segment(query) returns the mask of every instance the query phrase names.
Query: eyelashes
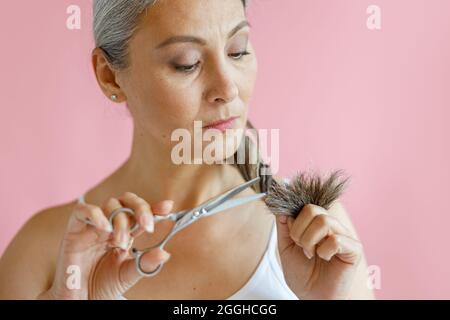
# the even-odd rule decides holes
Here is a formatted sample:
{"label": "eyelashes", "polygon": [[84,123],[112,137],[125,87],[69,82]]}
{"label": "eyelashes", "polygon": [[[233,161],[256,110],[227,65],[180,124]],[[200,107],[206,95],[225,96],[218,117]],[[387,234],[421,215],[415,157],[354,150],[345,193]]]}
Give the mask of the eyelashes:
{"label": "eyelashes", "polygon": [[247,51],[243,51],[243,52],[236,53],[234,54],[230,54],[230,55],[233,59],[237,59],[238,60],[244,57],[245,56],[250,54],[251,53]]}
{"label": "eyelashes", "polygon": [[196,69],[200,64],[200,62],[195,63],[197,64],[191,65],[176,65],[175,68],[176,71],[184,73],[190,73],[196,70]]}
{"label": "eyelashes", "polygon": [[[176,71],[183,73],[191,73],[195,71],[198,67],[200,65],[200,61],[199,60],[196,64],[192,65],[175,65],[174,67]],[[243,52],[236,53],[228,55],[234,60],[241,60],[244,56],[248,55],[252,54],[251,53],[247,51],[243,51]]]}

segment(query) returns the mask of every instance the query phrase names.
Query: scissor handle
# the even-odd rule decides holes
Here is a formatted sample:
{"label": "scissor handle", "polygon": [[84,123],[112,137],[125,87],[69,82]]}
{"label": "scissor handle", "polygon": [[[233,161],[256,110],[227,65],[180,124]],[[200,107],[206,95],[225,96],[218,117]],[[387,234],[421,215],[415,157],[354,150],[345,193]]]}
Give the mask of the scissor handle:
{"label": "scissor handle", "polygon": [[[141,266],[142,256],[149,251],[158,247],[162,249],[169,240],[177,233],[188,226],[198,218],[204,216],[234,207],[260,198],[266,195],[265,193],[249,196],[239,199],[229,200],[230,198],[244,190],[244,189],[257,182],[260,178],[258,177],[232,189],[225,193],[210,200],[196,208],[176,213],[172,213],[166,216],[155,216],[155,222],[166,220],[176,221],[176,223],[169,234],[159,243],[151,247],[141,250],[134,248],[133,247],[132,252],[135,258],[135,264],[137,272],[144,277],[152,277],[158,274],[161,270],[164,264],[165,263],[160,263],[155,269],[149,272],[145,271]],[[129,213],[134,215],[134,211]]]}
{"label": "scissor handle", "polygon": [[[119,213],[124,212],[134,217],[135,216],[135,212],[130,208],[119,208],[112,211],[110,217],[109,216],[109,221],[112,227],[112,225],[114,217],[118,215]],[[130,234],[139,228],[139,224],[137,223],[136,219],[134,219],[135,221],[134,225],[130,228]]]}
{"label": "scissor handle", "polygon": [[149,272],[148,272],[142,269],[141,262],[143,255],[146,251],[142,252],[140,251],[136,251],[135,254],[136,254],[135,261],[136,269],[139,274],[144,277],[152,277],[158,274],[161,270],[164,264],[165,263],[160,263],[155,269]]}
{"label": "scissor handle", "polygon": [[[114,210],[111,214],[109,218],[109,222],[112,224],[113,218],[119,214],[119,213],[124,212],[134,217],[135,215],[135,211],[130,208],[119,208]],[[179,212],[181,213],[172,213],[165,216],[161,216],[157,215],[154,216],[154,221],[156,222],[168,220],[177,221],[178,217],[184,212]],[[135,218],[135,222],[133,225],[130,229],[130,234],[139,228],[139,223],[138,223]]]}
{"label": "scissor handle", "polygon": [[188,225],[189,225],[188,221],[193,218],[194,220],[198,216],[198,212],[193,212],[192,216],[189,214],[185,215],[182,213],[178,213],[180,219],[176,219],[177,222],[168,235],[157,244],[147,248],[140,250],[136,248],[132,248],[132,253],[135,258],[136,269],[141,276],[146,277],[150,277],[154,276],[160,272],[164,263],[160,263],[156,269],[150,272],[146,272],[141,265],[142,256],[146,253],[153,249],[158,248],[163,249],[167,242],[177,233]]}
{"label": "scissor handle", "polygon": [[[165,216],[155,215],[154,216],[154,222],[156,222],[168,220],[177,221],[177,219],[185,212],[180,212],[178,213],[171,213]],[[135,215],[135,211],[130,208],[119,208],[112,211],[112,212],[109,218],[109,222],[112,224],[113,218],[119,214],[119,213],[124,212],[134,217]],[[130,234],[139,228],[139,223],[138,223],[135,218],[135,222],[133,225],[130,229]]]}

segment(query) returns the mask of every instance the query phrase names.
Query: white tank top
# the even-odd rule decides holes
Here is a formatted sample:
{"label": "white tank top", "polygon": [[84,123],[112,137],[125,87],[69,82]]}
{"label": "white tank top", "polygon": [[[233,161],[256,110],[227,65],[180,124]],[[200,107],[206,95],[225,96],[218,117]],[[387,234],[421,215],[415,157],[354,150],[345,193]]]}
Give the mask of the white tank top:
{"label": "white tank top", "polygon": [[[299,300],[297,296],[292,292],[285,281],[282,269],[277,257],[277,230],[275,218],[265,252],[255,271],[245,285],[231,296],[226,299],[229,300]],[[78,200],[79,202],[84,203],[84,196],[80,196]],[[124,296],[119,296],[117,300],[126,300]]]}

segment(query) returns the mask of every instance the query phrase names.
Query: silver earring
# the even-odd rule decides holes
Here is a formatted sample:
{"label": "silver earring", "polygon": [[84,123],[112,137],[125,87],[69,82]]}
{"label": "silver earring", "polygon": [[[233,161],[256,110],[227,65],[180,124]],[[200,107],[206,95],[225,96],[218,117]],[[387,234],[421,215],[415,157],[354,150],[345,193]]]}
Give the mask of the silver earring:
{"label": "silver earring", "polygon": [[116,94],[112,94],[110,98],[112,99],[110,100],[117,101],[118,100],[118,96]]}

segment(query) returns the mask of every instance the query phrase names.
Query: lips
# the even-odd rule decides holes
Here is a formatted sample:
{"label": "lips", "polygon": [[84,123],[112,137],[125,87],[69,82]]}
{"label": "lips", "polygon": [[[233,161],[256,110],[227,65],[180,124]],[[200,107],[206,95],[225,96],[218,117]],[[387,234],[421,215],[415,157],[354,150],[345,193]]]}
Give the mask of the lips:
{"label": "lips", "polygon": [[207,125],[202,128],[207,129],[217,129],[221,131],[226,131],[224,130],[232,128],[236,119],[240,117],[237,116],[236,117],[232,117],[227,119],[216,121]]}

